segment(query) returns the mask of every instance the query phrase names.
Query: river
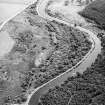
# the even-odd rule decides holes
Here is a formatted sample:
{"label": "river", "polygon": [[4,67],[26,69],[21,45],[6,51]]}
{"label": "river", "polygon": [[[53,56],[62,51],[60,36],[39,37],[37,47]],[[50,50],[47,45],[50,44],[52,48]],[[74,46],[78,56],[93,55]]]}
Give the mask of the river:
{"label": "river", "polygon": [[[74,67],[68,70],[64,73],[60,75],[48,82],[36,89],[35,89],[29,97],[28,101],[27,102],[28,105],[38,105],[38,101],[39,101],[41,95],[45,93],[45,92],[51,88],[55,87],[56,85],[60,85],[62,83],[66,80],[67,80],[67,78],[73,75],[75,75],[76,71],[81,72],[79,73],[83,73],[87,68],[91,66],[91,64],[95,62],[95,60],[97,57],[97,56],[101,51],[101,42],[94,33],[86,29],[79,26],[76,26],[78,27],[74,27],[76,28],[80,30],[81,31],[88,33],[93,44],[92,43],[92,47],[91,49],[85,57]],[[73,27],[75,26],[73,25],[72,25],[68,22],[61,20],[59,20],[59,19],[48,16],[45,12],[45,8],[47,3],[48,3],[48,0],[40,0],[40,1],[37,7],[37,11],[39,15],[40,16],[46,19],[51,20],[55,20],[62,23],[69,25],[72,27]]]}

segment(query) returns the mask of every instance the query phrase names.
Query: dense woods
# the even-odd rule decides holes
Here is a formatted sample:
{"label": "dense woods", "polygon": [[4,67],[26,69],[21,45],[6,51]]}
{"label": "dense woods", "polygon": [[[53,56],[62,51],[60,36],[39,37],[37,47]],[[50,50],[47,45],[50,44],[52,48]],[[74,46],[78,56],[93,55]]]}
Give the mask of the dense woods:
{"label": "dense woods", "polygon": [[[74,66],[88,53],[91,48],[92,43],[90,42],[88,34],[68,26],[66,24],[62,24],[55,21],[49,21],[44,19],[39,16],[38,15],[36,9],[36,4],[34,4],[30,6],[22,13],[18,15],[7,23],[4,27],[3,31],[6,31],[15,42],[16,42],[13,48],[10,53],[6,55],[4,59],[0,59],[0,105],[4,105],[12,103],[17,103],[21,104],[21,103],[26,101],[27,99],[26,94],[28,93],[29,89],[34,89],[38,87],[59,75]],[[46,54],[44,58],[42,60],[40,65],[36,66],[36,60],[39,56],[41,52]],[[66,93],[64,93],[65,96],[65,102],[69,100],[66,97],[70,97],[70,94]],[[63,92],[59,93],[63,95],[63,93]],[[59,92],[61,91],[58,88]]]}
{"label": "dense woods", "polygon": [[[57,32],[56,36],[55,36],[57,40],[57,43],[54,43],[53,38],[53,37],[51,39],[51,45],[55,46],[54,47],[54,50],[52,52],[45,61],[39,67],[35,67],[35,66],[31,68],[29,72],[27,72],[28,79],[31,84],[29,84],[35,86],[33,87],[35,88],[50,80],[51,79],[64,72],[78,63],[88,52],[91,47],[91,42],[89,42],[87,36],[83,33],[78,30],[76,30],[72,28],[65,26],[67,25],[59,24],[55,22],[55,23],[49,25],[54,25],[56,26],[55,30],[57,30],[54,32]],[[28,84],[25,80],[22,86],[26,88]],[[54,30],[54,28],[48,27],[47,25],[48,30]],[[50,37],[51,35],[52,37],[54,33],[51,33],[50,31]],[[23,85],[25,84],[27,84],[27,85]]]}
{"label": "dense woods", "polygon": [[41,102],[40,100],[39,105],[71,105],[105,105],[105,35],[102,33],[97,34],[102,42],[102,51],[100,55],[99,54],[94,64],[84,72],[83,75],[79,73],[78,72],[76,77],[70,77],[60,86],[56,86],[55,88],[51,89],[45,94],[40,98]]}
{"label": "dense woods", "polygon": [[[18,102],[22,102],[19,100],[27,100],[25,99],[21,99],[21,93],[25,93],[26,92],[31,88],[36,88],[38,87],[64,72],[77,64],[88,52],[91,48],[92,43],[90,42],[88,38],[88,34],[87,34],[76,29],[70,27],[64,24],[61,24],[55,21],[49,22],[50,21],[46,21],[37,16],[35,17],[39,19],[39,21],[38,22],[34,21],[34,22],[31,21],[32,19],[28,17],[28,20],[32,27],[38,27],[36,32],[33,33],[33,31],[30,27],[28,28],[25,26],[15,21],[10,21],[10,24],[11,28],[13,24],[13,29],[16,31],[12,31],[11,36],[16,42],[12,50],[8,55],[6,59],[8,60],[4,61],[1,60],[2,65],[0,71],[5,77],[3,80],[3,77],[0,81],[5,88],[0,87],[5,94],[6,91],[7,96],[3,95],[2,100],[6,99],[6,103],[7,101],[9,94],[11,98],[10,101],[13,100],[13,102],[17,103]],[[35,60],[41,52],[46,52],[47,56],[43,59],[42,63],[38,66],[35,65]],[[14,76],[13,80],[12,81],[14,85],[15,86],[11,88],[11,77]],[[16,98],[17,94],[17,92],[20,97]],[[10,88],[11,89],[8,93],[8,88]],[[10,75],[8,75],[8,72],[10,72]],[[19,27],[17,28],[15,30],[15,27]],[[8,87],[6,84],[8,84],[9,83]],[[37,36],[38,38],[35,37]],[[14,93],[15,90],[15,95]]]}
{"label": "dense woods", "polygon": [[84,10],[79,13],[81,15],[87,19],[95,21],[95,23],[97,23],[100,28],[104,28],[105,30],[105,17],[104,19],[105,15],[105,0],[95,0],[95,1],[88,5]]}

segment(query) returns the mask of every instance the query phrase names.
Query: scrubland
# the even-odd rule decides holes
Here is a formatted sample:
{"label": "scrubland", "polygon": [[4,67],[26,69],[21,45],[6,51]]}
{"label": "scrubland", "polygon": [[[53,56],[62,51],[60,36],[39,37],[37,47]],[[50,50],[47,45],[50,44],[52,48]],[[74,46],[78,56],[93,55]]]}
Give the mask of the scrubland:
{"label": "scrubland", "polygon": [[[13,40],[15,41],[14,47],[12,48],[11,52],[7,54],[4,58],[0,60],[0,71],[2,75],[0,77],[1,77],[0,82],[0,97],[1,101],[0,102],[9,103],[20,103],[26,101],[27,99],[26,95],[28,90],[31,88],[35,89],[45,83],[59,75],[75,65],[86,55],[91,48],[92,43],[90,42],[88,38],[88,34],[87,34],[76,29],[70,27],[64,24],[59,23],[55,21],[47,21],[41,18],[37,15],[33,14],[33,11],[30,16],[26,14],[23,19],[20,15],[12,20],[8,22],[4,28],[4,31],[8,32]],[[39,58],[38,64],[37,66],[36,62]],[[34,20],[33,19],[33,15],[35,15]],[[40,21],[35,21],[35,19],[37,20],[38,19]],[[20,16],[21,18],[20,22],[19,23]],[[27,19],[25,21],[21,21],[25,19]],[[42,54],[43,56],[39,55]]]}
{"label": "scrubland", "polygon": [[103,29],[104,28],[105,30],[105,17],[104,19],[105,15],[105,0],[95,0],[95,1],[88,5],[85,9],[78,13],[82,16],[85,17],[88,21],[91,20],[92,20],[97,24],[99,28]]}
{"label": "scrubland", "polygon": [[69,77],[65,82],[60,85],[62,86],[56,86],[55,88],[51,89],[43,95],[40,99],[39,105],[48,105],[46,104],[53,105],[104,105],[105,103],[105,33],[101,32],[99,34],[98,32],[98,37],[99,37],[101,41],[102,49],[101,54],[99,54],[96,60],[91,66],[92,67],[87,68],[87,69],[83,74],[77,73],[78,74],[74,77]]}

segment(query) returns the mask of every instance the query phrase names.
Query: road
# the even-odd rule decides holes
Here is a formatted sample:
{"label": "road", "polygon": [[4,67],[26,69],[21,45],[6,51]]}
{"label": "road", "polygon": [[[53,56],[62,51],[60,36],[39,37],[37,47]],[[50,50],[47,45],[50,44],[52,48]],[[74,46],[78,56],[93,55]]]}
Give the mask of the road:
{"label": "road", "polygon": [[45,12],[45,8],[47,3],[48,3],[48,0],[40,0],[40,1],[37,7],[37,11],[39,15],[40,16],[46,19],[51,20],[55,20],[59,22],[63,23],[75,28],[79,29],[81,31],[88,33],[91,41],[92,41],[92,47],[91,49],[85,57],[75,66],[68,70],[62,74],[53,79],[39,87],[40,88],[35,89],[29,97],[28,102],[27,100],[27,105],[38,105],[38,101],[41,95],[45,93],[45,92],[51,88],[55,87],[56,85],[60,85],[62,83],[66,80],[67,80],[67,78],[73,75],[75,75],[75,74],[77,71],[81,73],[83,73],[87,68],[91,66],[92,62],[93,64],[94,62],[97,57],[97,56],[101,51],[101,43],[99,39],[97,37],[97,35],[96,35],[92,32],[79,26],[76,27],[68,22],[61,20],[59,20],[59,19],[48,16]]}
{"label": "road", "polygon": [[[68,22],[63,20],[59,20],[59,19],[48,16],[45,12],[45,8],[47,3],[48,3],[49,0],[40,0],[37,7],[37,11],[39,15],[40,16],[46,19],[51,20],[55,20],[59,22],[63,23],[75,28],[79,29],[81,31],[85,32],[89,34],[89,37],[92,42],[92,46],[90,50],[83,59],[79,62],[78,63],[78,64],[73,67],[60,75],[46,83],[39,87],[34,90],[33,91],[29,96],[27,101],[28,102],[22,105],[38,105],[38,101],[41,95],[51,88],[55,87],[56,85],[60,85],[62,83],[66,80],[67,80],[67,78],[73,75],[75,75],[75,74],[77,71],[81,73],[82,73],[88,68],[86,67],[90,67],[93,62],[94,62],[97,57],[97,56],[101,51],[101,43],[100,41],[95,34],[88,30],[78,26],[76,27],[74,27],[74,25],[69,23],[69,20]],[[13,16],[6,21],[4,22],[0,28],[2,31],[3,26],[10,20],[14,17],[17,15]]]}

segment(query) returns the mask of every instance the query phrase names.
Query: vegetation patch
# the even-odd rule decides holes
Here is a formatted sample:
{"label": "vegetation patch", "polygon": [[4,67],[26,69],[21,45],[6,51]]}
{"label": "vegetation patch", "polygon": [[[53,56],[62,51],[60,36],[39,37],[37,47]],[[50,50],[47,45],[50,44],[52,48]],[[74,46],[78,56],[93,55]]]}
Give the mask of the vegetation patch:
{"label": "vegetation patch", "polygon": [[61,86],[56,86],[55,88],[51,89],[46,93],[42,96],[41,96],[40,100],[39,105],[71,105],[104,105],[105,103],[105,37],[104,33],[99,33],[98,36],[100,39],[102,43],[102,50],[101,54],[99,54],[94,64],[89,68],[82,74],[77,73],[77,76],[73,77],[69,77]]}
{"label": "vegetation patch", "polygon": [[[49,21],[42,18],[37,15],[37,13],[33,14],[35,8],[33,7],[35,5],[32,5],[32,7],[27,8],[31,11],[32,10],[31,14],[29,14],[26,10],[11,20],[4,26],[3,31],[5,31],[9,33],[11,37],[15,42],[14,46],[9,54],[7,54],[4,58],[0,60],[0,100],[0,104],[4,105],[7,103],[21,103],[27,100],[26,96],[29,90],[34,89],[38,87],[59,75],[74,66],[88,53],[91,48],[92,43],[89,40],[88,34],[85,33],[64,24],[59,23],[55,21]],[[64,95],[68,96],[70,95],[66,94]]]}
{"label": "vegetation patch", "polygon": [[[105,17],[104,19],[105,15],[105,0],[96,0],[94,1],[86,7],[83,11],[79,12],[80,15],[90,20],[96,21],[94,22],[97,23],[100,28],[104,28],[105,30]],[[93,16],[93,14],[94,14],[94,15]]]}

